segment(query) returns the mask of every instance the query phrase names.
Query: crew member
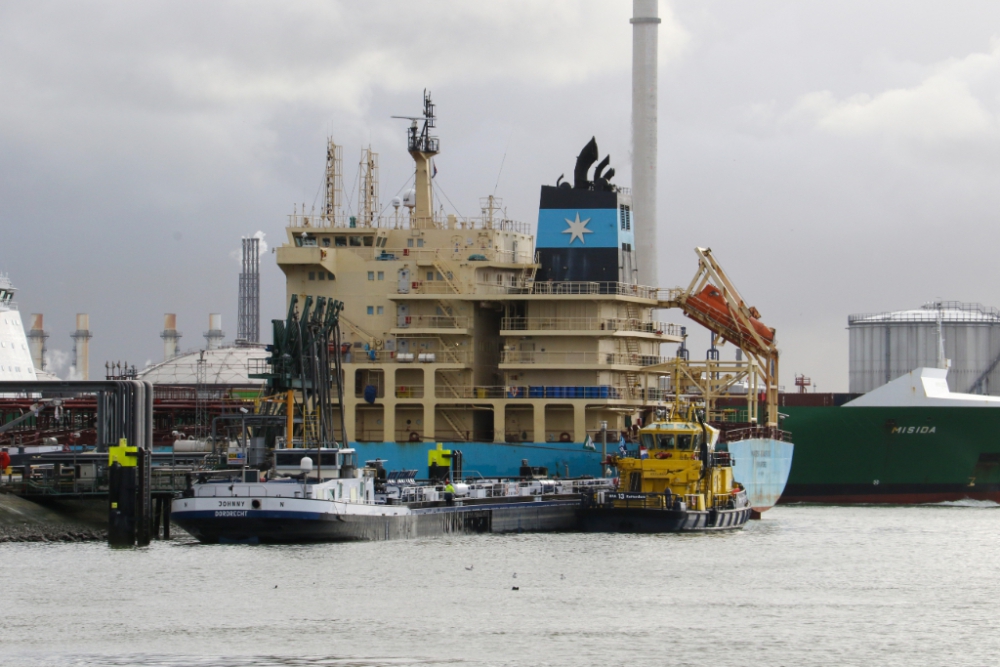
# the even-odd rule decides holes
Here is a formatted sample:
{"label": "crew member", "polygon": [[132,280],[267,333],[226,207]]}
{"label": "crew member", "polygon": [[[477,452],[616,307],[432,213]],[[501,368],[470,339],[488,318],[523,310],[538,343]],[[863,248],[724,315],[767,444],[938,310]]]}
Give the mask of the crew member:
{"label": "crew member", "polygon": [[445,478],[444,496],[446,504],[450,506],[454,504],[454,499],[455,489],[449,478]]}
{"label": "crew member", "polygon": [[11,463],[11,458],[9,455],[8,451],[5,447],[4,449],[0,450],[0,474],[5,474]]}

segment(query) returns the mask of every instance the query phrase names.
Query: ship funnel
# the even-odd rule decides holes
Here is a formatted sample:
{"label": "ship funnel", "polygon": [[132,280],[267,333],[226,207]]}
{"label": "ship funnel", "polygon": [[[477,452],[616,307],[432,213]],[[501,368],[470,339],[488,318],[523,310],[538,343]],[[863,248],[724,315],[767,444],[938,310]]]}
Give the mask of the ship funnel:
{"label": "ship funnel", "polygon": [[657,236],[657,105],[658,87],[657,83],[658,29],[660,22],[657,0],[633,0],[633,17],[630,21],[633,27],[632,112],[632,196],[635,226],[635,245],[640,285],[658,285],[656,266]]}
{"label": "ship funnel", "polygon": [[73,370],[71,374],[77,379],[82,380],[89,380],[89,341],[92,337],[92,333],[89,329],[89,314],[76,314],[76,330],[70,335],[74,342],[74,351]]}
{"label": "ship funnel", "polygon": [[160,335],[164,342],[164,361],[171,359],[179,354],[179,340],[182,335],[176,328],[176,314],[168,313],[164,317],[164,329]]}

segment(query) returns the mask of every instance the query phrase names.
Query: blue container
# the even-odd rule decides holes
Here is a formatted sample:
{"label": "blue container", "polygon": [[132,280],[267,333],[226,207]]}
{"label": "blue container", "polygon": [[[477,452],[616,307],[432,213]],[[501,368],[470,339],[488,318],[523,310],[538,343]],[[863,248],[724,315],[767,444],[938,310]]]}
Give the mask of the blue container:
{"label": "blue container", "polygon": [[529,398],[544,398],[545,396],[544,387],[538,386],[528,386],[528,392]]}
{"label": "blue container", "polygon": [[609,398],[609,387],[607,386],[601,386],[600,389],[599,387],[600,391],[599,397],[602,398]]}
{"label": "blue container", "polygon": [[567,387],[565,388],[566,394],[566,398],[576,398],[576,388],[574,387]]}

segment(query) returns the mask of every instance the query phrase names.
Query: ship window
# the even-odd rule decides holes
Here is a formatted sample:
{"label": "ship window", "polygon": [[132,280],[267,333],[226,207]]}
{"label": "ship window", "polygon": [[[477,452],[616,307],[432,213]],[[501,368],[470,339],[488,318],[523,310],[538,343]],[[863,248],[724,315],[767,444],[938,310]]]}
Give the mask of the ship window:
{"label": "ship window", "polygon": [[694,435],[693,442],[693,449],[700,449],[702,442],[702,435],[703,434],[699,433]]}
{"label": "ship window", "polygon": [[373,315],[374,313],[374,307],[372,306],[367,306],[367,314],[369,315]]}
{"label": "ship window", "polygon": [[363,245],[366,247],[371,247],[373,243],[373,237],[369,236],[365,236],[361,238],[363,239]]}
{"label": "ship window", "polygon": [[434,273],[433,271],[430,271],[426,272],[426,280],[429,281],[433,281],[434,279]]}
{"label": "ship window", "polygon": [[371,271],[370,270],[367,274],[367,276],[369,281],[374,281],[375,279],[375,272]]}
{"label": "ship window", "polygon": [[380,281],[384,280],[384,272],[380,271],[377,274],[377,279]]}
{"label": "ship window", "polygon": [[349,245],[352,247],[361,247],[362,245],[361,236],[349,236]]}
{"label": "ship window", "polygon": [[692,447],[692,434],[679,434],[677,437],[677,448],[681,450],[690,450]]}
{"label": "ship window", "polygon": [[318,274],[318,279],[322,281],[326,279],[326,272],[321,270]]}
{"label": "ship window", "polygon": [[328,272],[328,279],[332,281],[333,280],[335,280],[335,278],[334,274]]}
{"label": "ship window", "polygon": [[440,273],[436,273],[436,280],[440,281],[443,280],[442,276]]}
{"label": "ship window", "polygon": [[382,315],[384,314],[384,310],[383,306],[378,306],[377,309],[377,313],[378,315]]}
{"label": "ship window", "polygon": [[413,248],[413,240],[414,239],[411,238],[407,239],[407,247]]}
{"label": "ship window", "polygon": [[422,238],[418,238],[417,241],[417,247],[424,247],[424,239]]}
{"label": "ship window", "polygon": [[653,448],[653,435],[648,433],[641,434],[641,439],[642,445],[648,449]]}
{"label": "ship window", "polygon": [[330,247],[330,238],[328,237],[323,237],[322,242],[324,247]]}
{"label": "ship window", "polygon": [[347,247],[347,236],[335,236],[335,247]]}
{"label": "ship window", "polygon": [[315,280],[315,272],[309,272],[308,275],[308,280],[313,281],[311,280]]}
{"label": "ship window", "polygon": [[658,443],[658,447],[662,449],[674,449],[674,438],[673,434],[658,434],[657,439]]}

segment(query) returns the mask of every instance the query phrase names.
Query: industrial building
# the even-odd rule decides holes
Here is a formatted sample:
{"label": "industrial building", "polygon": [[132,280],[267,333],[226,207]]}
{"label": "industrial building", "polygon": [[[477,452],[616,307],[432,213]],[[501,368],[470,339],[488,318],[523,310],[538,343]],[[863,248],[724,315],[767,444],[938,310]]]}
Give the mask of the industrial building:
{"label": "industrial building", "polygon": [[866,393],[919,367],[949,367],[948,384],[952,392],[1000,395],[1000,310],[979,304],[953,301],[935,301],[912,310],[849,316],[849,392]]}

